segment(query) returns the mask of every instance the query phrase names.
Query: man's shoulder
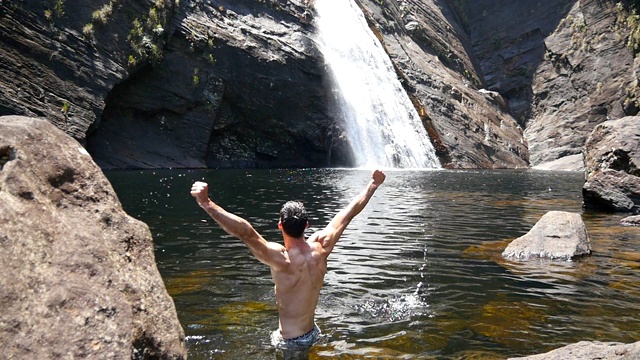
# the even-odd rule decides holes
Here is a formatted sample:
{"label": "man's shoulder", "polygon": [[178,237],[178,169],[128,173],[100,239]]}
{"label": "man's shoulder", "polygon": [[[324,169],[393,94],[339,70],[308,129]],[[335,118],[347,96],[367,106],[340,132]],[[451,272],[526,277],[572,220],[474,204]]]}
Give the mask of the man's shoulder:
{"label": "man's shoulder", "polygon": [[324,253],[327,249],[325,248],[328,240],[329,240],[330,233],[324,229],[315,232],[307,239],[307,243],[313,248],[317,251],[320,251],[320,253]]}
{"label": "man's shoulder", "polygon": [[318,242],[322,242],[327,235],[328,233],[325,229],[321,229],[316,231],[311,235],[307,238],[307,242],[310,243]]}
{"label": "man's shoulder", "polygon": [[281,244],[276,242],[268,241],[265,240],[266,242],[267,247],[272,250],[283,252],[286,251],[286,247]]}

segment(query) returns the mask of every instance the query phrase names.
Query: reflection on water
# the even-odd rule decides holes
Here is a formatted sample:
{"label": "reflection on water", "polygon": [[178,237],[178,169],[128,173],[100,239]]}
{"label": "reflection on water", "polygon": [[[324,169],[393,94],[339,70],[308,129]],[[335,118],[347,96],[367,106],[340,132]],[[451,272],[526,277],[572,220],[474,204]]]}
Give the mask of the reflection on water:
{"label": "reflection on water", "polygon": [[[577,262],[513,262],[502,259],[500,254],[509,241],[527,232],[548,210],[581,212],[582,174],[523,171],[392,171],[367,207],[349,226],[329,260],[329,270],[317,309],[317,321],[324,334],[322,342],[312,348],[308,358],[497,359],[543,352],[580,340],[634,342],[640,338],[640,229],[619,227],[620,215],[584,213],[594,255]],[[271,359],[283,357],[270,347],[269,334],[278,324],[269,269],[251,257],[242,243],[221,231],[192,200],[188,190],[195,179],[210,182],[210,196],[225,208],[248,219],[268,240],[282,242],[276,223],[281,204],[290,199],[302,200],[310,211],[311,231],[322,228],[368,182],[369,172],[357,170],[180,170],[107,172],[127,212],[149,224],[155,240],[157,262],[187,335],[189,359]]]}

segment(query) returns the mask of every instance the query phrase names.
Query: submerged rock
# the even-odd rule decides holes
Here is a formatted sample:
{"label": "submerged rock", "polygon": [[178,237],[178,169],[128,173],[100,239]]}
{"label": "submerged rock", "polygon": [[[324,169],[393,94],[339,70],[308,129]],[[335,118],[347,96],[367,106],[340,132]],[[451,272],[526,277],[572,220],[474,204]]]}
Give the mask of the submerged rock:
{"label": "submerged rock", "polygon": [[508,360],[601,360],[632,360],[640,358],[640,342],[629,344],[618,343],[618,342],[581,341],[577,343],[568,345],[564,347],[556,349],[546,353],[523,357],[511,358]]}
{"label": "submerged rock", "polygon": [[626,226],[640,226],[640,215],[635,215],[637,216],[631,216],[624,218],[620,221],[621,225]]}
{"label": "submerged rock", "polygon": [[88,358],[128,359],[133,358],[158,359],[185,359],[186,355],[183,331],[179,323],[174,305],[166,290],[155,263],[152,237],[146,225],[126,214],[109,182],[82,146],[46,120],[11,116],[0,118],[0,264],[3,270],[0,274],[0,338],[4,357],[17,359]]}
{"label": "submerged rock", "polygon": [[581,218],[580,214],[558,211],[550,211],[543,216],[533,227],[528,233],[512,241],[503,252],[502,256],[506,258],[526,259],[534,257],[543,258],[567,260],[580,256],[591,254],[591,249],[585,225]]}

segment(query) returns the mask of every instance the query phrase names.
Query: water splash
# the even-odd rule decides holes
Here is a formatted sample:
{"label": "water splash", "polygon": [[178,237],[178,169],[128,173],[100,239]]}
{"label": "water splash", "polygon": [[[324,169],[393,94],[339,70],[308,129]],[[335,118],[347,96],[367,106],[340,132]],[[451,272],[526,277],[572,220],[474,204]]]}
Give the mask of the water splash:
{"label": "water splash", "polygon": [[398,321],[409,320],[420,316],[429,315],[429,306],[419,294],[415,293],[413,294],[395,295],[384,299],[370,300],[366,300],[354,306],[355,310],[363,315],[379,321],[388,321],[393,322]]}
{"label": "water splash", "polygon": [[369,28],[362,12],[353,0],[315,0],[315,7],[317,12],[316,23],[318,31],[318,46],[323,55],[332,79],[332,90],[334,94],[339,116],[345,120],[347,133],[358,167],[415,168],[440,168],[434,149],[415,109],[397,77],[391,61],[378,40]]}

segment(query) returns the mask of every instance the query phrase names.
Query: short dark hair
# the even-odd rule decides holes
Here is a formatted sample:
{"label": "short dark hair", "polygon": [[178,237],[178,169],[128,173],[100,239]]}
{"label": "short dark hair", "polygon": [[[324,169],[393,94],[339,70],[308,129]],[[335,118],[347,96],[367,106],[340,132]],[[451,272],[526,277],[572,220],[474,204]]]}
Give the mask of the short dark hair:
{"label": "short dark hair", "polygon": [[303,235],[308,222],[308,216],[305,208],[302,202],[298,201],[288,201],[283,206],[280,212],[280,219],[284,232],[288,235],[295,238],[300,237]]}

